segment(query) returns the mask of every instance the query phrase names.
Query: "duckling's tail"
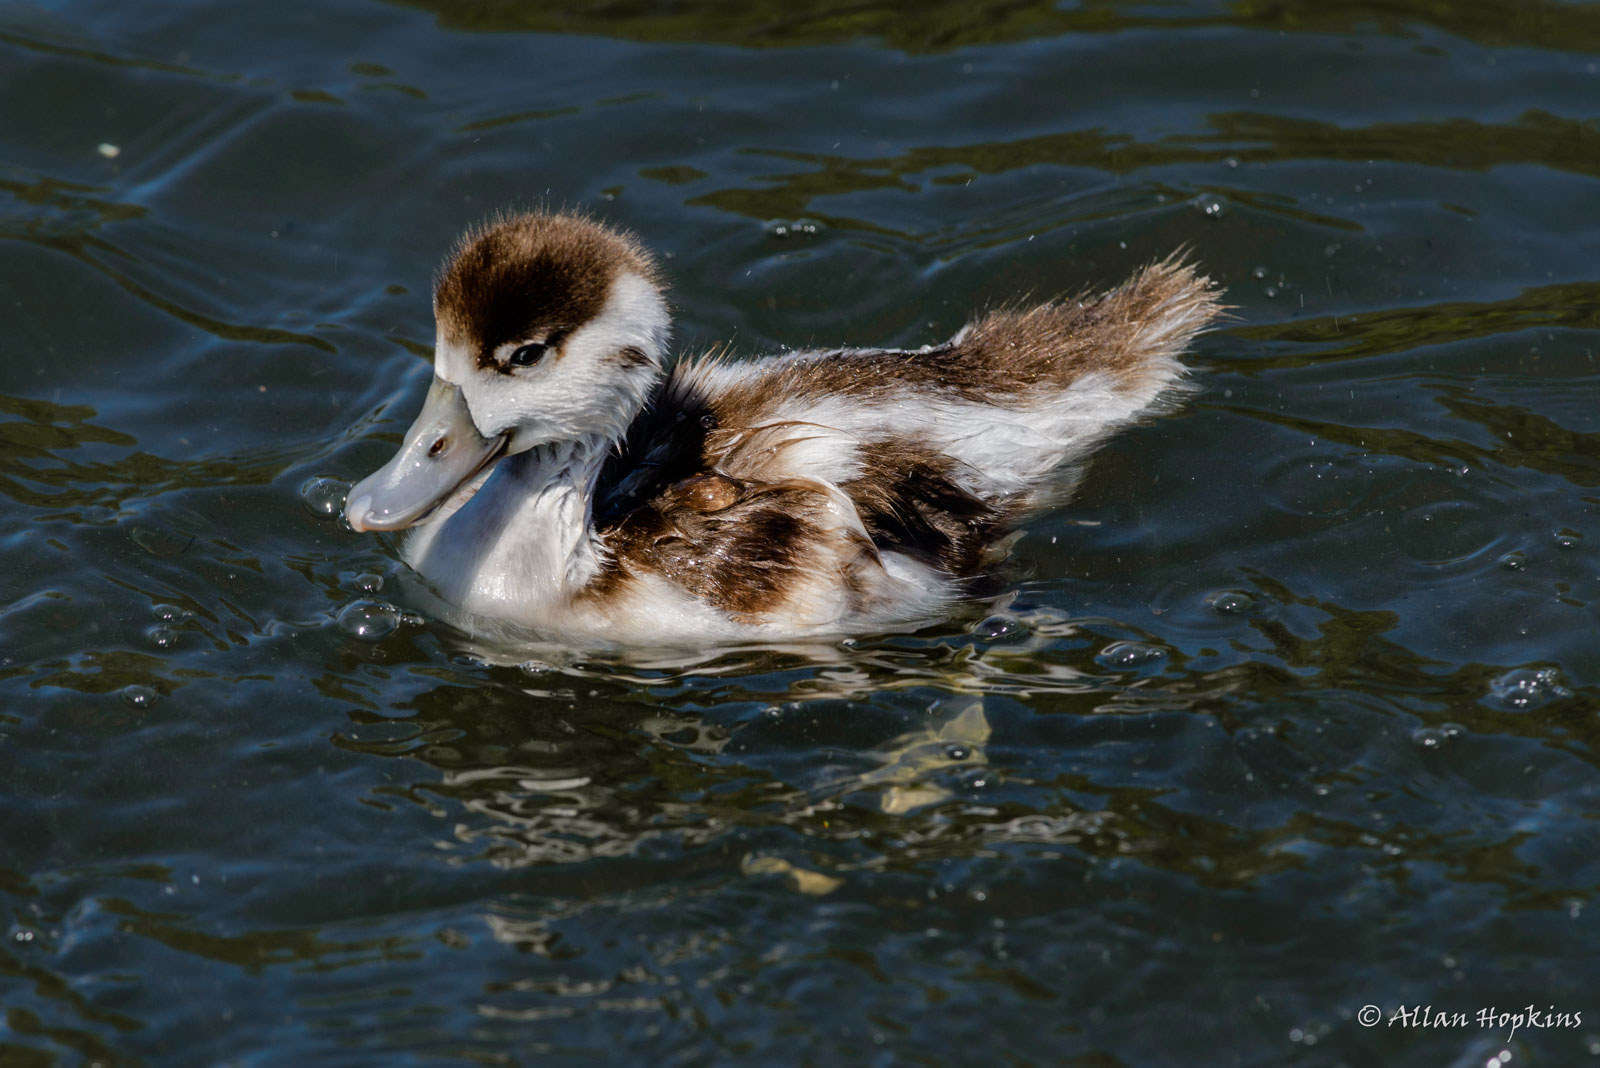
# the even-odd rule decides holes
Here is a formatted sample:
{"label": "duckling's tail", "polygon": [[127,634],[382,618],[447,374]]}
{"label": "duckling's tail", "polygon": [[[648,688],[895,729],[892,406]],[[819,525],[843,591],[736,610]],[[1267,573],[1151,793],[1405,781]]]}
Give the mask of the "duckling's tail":
{"label": "duckling's tail", "polygon": [[[1144,269],[1124,284],[1102,295],[995,313],[968,326],[944,345],[890,359],[868,354],[801,366],[852,371],[851,359],[870,367],[880,379],[913,387],[907,399],[864,406],[856,415],[837,401],[826,413],[834,426],[854,429],[861,446],[852,453],[853,477],[842,482],[875,545],[931,563],[952,575],[973,578],[986,574],[1017,522],[1031,512],[1061,500],[1073,486],[1077,467],[1107,435],[1180,396],[1185,370],[1180,358],[1194,337],[1224,314],[1219,288],[1176,255]],[[860,422],[859,430],[842,421],[848,415]],[[864,375],[839,374],[846,384]]]}
{"label": "duckling's tail", "polygon": [[946,347],[928,355],[948,368],[967,400],[981,400],[991,425],[964,427],[942,443],[950,455],[970,468],[980,495],[991,499],[1010,498],[1027,509],[1053,500],[1068,482],[1057,470],[1082,459],[1111,433],[1181,396],[1185,371],[1181,358],[1194,337],[1225,314],[1220,289],[1178,253],[1145,268],[1122,285],[1101,295],[994,313],[966,327]]}

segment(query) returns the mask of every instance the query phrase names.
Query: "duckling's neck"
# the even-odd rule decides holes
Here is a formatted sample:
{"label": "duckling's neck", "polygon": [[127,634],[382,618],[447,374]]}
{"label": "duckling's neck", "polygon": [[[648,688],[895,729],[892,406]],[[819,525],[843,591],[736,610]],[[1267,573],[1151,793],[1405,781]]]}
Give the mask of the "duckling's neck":
{"label": "duckling's neck", "polygon": [[593,577],[601,563],[591,521],[595,485],[612,442],[600,435],[536,446],[497,462],[481,481],[416,529],[403,548],[406,562],[429,582],[444,600],[474,615],[527,617],[542,607],[558,608]]}

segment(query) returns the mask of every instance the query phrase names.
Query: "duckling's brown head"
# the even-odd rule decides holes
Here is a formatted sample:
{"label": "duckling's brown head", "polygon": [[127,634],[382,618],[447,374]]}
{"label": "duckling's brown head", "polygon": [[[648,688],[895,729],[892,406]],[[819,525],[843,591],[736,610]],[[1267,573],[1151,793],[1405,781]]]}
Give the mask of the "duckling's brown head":
{"label": "duckling's brown head", "polygon": [[[658,274],[650,255],[627,236],[575,215],[533,213],[513,216],[468,232],[440,271],[433,300],[441,355],[469,357],[478,367],[508,374],[517,366],[530,366],[531,353],[514,363],[509,358],[521,345],[544,346],[542,359],[560,355],[565,343],[579,330],[604,318],[609,309],[612,320],[639,320],[646,310],[638,299],[651,292],[661,304]],[[658,350],[619,354],[619,360],[636,363],[659,355]],[[613,296],[619,306],[607,309]]]}
{"label": "duckling's brown head", "polygon": [[660,374],[670,331],[669,313],[653,260],[633,239],[587,219],[567,214],[529,213],[501,219],[467,233],[439,273],[434,296],[436,328],[433,387],[394,460],[353,489],[348,514],[357,529],[393,529],[415,521],[488,464],[539,445],[621,437]]}

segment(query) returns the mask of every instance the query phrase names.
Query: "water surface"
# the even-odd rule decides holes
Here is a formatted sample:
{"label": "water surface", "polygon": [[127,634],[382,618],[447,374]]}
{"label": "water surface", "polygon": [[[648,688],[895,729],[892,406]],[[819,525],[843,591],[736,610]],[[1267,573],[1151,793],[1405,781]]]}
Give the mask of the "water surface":
{"label": "water surface", "polygon": [[[1025,3],[608,5],[570,14],[507,2],[0,3],[0,963],[0,1061],[1033,1063],[1572,1064],[1600,1055],[1600,942],[1591,913],[1600,881],[1600,389],[1600,7],[1549,2]],[[489,665],[409,604],[391,544],[342,529],[307,483],[358,478],[387,457],[426,387],[430,273],[459,230],[499,207],[581,206],[659,249],[673,286],[681,347],[933,342],[985,306],[1109,285],[1181,245],[1227,288],[1237,318],[1199,343],[1188,405],[1117,439],[1091,464],[1075,502],[1028,525],[1004,596],[936,629],[815,647],[718,651],[671,660],[540,650],[521,666]],[[1574,1027],[1362,1026],[1365,1005],[1583,1013]]]}

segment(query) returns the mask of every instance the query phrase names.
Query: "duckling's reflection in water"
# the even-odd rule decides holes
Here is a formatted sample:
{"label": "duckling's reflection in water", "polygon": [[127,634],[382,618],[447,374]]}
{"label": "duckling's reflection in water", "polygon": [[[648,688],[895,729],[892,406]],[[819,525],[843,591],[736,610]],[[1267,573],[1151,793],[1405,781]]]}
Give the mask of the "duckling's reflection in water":
{"label": "duckling's reflection in water", "polygon": [[965,854],[1022,836],[1036,842],[1044,825],[1064,844],[1095,832],[1097,817],[1081,811],[1008,813],[977,801],[1008,774],[992,760],[990,699],[1040,691],[1116,700],[1105,679],[1061,660],[1060,648],[1080,627],[1065,616],[1037,611],[1007,620],[1008,645],[911,638],[871,646],[800,644],[702,652],[633,653],[601,659],[552,646],[511,668],[505,661],[530,652],[465,642],[497,685],[437,687],[410,703],[437,743],[413,751],[444,773],[428,791],[451,798],[467,816],[454,821],[454,848],[505,870],[539,872],[538,882],[559,892],[598,859],[656,871],[649,881],[701,867],[737,842],[731,861],[742,875],[810,894],[833,893],[849,883],[851,871],[893,864],[892,854],[848,857],[838,846],[878,834]]}

